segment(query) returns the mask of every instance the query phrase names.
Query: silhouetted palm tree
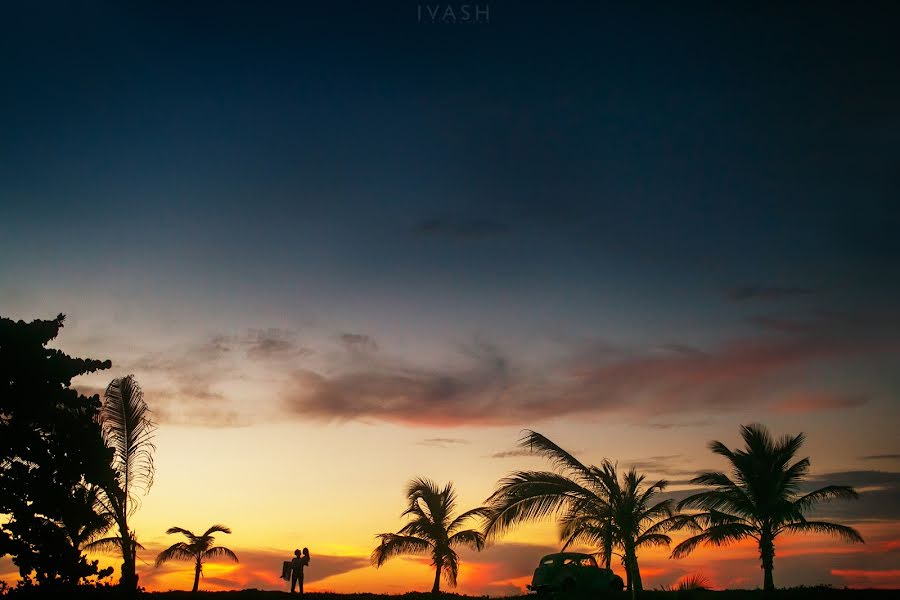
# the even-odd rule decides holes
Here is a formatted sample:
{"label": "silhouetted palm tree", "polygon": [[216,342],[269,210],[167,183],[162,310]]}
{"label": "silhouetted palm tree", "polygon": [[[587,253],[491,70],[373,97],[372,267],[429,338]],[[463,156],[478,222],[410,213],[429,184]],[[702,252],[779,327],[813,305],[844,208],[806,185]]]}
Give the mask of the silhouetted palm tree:
{"label": "silhouetted palm tree", "polygon": [[489,538],[501,535],[512,526],[555,516],[559,517],[564,548],[573,542],[586,543],[595,548],[608,569],[615,549],[621,549],[629,588],[640,592],[642,588],[637,549],[648,546],[667,546],[672,542],[667,532],[680,526],[684,520],[674,513],[674,503],[671,499],[656,501],[668,483],[662,479],[651,485],[643,485],[644,477],[632,469],[620,479],[615,465],[605,459],[600,467],[584,465],[569,453],[539,433],[528,430],[518,445],[545,456],[562,472],[544,471],[517,471],[500,481],[497,490],[487,499],[488,517],[485,531]]}
{"label": "silhouetted palm tree", "polygon": [[112,465],[116,478],[104,485],[99,500],[105,512],[112,517],[119,531],[119,536],[103,538],[87,545],[86,549],[107,551],[114,548],[121,552],[123,559],[120,584],[124,589],[134,591],[137,587],[136,562],[136,550],[141,547],[138,543],[134,532],[129,529],[128,520],[139,506],[138,492],[147,493],[153,482],[154,468],[152,455],[155,448],[152,442],[155,427],[140,387],[132,375],[112,380],[106,390],[100,414],[100,422],[106,445],[113,451]]}
{"label": "silhouetted palm tree", "polygon": [[159,554],[154,565],[158,567],[169,560],[184,560],[195,561],[195,574],[192,592],[197,592],[204,562],[210,559],[225,557],[235,562],[239,562],[238,558],[232,550],[221,546],[213,546],[215,539],[212,534],[219,532],[230,534],[231,530],[226,526],[218,524],[211,527],[199,536],[188,530],[177,527],[173,527],[167,530],[167,534],[181,533],[188,538],[189,542],[177,542]]}
{"label": "silhouetted palm tree", "polygon": [[431,479],[417,478],[410,481],[407,491],[409,506],[400,517],[410,516],[411,520],[396,533],[385,533],[376,535],[382,542],[372,551],[371,560],[375,566],[380,567],[391,557],[407,554],[430,554],[435,568],[435,575],[432,592],[439,593],[441,573],[451,587],[456,585],[460,559],[453,547],[464,546],[480,551],[484,546],[484,535],[475,529],[461,529],[469,519],[484,516],[483,508],[472,509],[454,517],[456,505],[456,495],[450,482],[441,490]]}
{"label": "silhouetted palm tree", "polygon": [[101,492],[100,488],[92,484],[82,483],[73,490],[73,506],[78,509],[69,515],[63,515],[62,522],[73,547],[80,550],[90,550],[90,543],[106,533],[114,524],[113,516],[105,511],[100,499]]}
{"label": "silhouetted palm tree", "polygon": [[764,577],[764,590],[774,590],[773,574],[775,549],[774,542],[780,533],[818,532],[836,535],[850,542],[863,542],[863,537],[853,528],[829,522],[806,520],[804,514],[820,502],[835,499],[855,499],[859,496],[851,486],[828,486],[800,495],[798,489],[808,473],[810,462],[807,457],[792,463],[805,438],[803,434],[782,437],[776,443],[763,425],[754,424],[740,427],[745,449],[732,451],[719,441],[709,443],[710,451],[725,457],[732,465],[732,478],[721,472],[706,472],[693,479],[691,483],[709,486],[713,489],[689,496],[679,503],[679,507],[698,508],[704,511],[692,516],[694,527],[702,532],[677,545],[672,554],[675,559],[688,555],[701,544],[720,546],[748,538],[757,540]]}

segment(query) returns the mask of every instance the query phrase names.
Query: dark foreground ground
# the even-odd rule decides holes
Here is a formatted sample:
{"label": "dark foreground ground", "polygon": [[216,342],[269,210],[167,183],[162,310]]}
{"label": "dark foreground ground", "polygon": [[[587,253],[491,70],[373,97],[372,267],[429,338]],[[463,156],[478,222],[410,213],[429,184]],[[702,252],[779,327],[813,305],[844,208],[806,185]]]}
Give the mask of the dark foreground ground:
{"label": "dark foreground ground", "polygon": [[[836,589],[825,587],[802,587],[775,591],[769,594],[758,590],[693,591],[644,591],[636,597],[646,600],[810,600],[816,599],[835,600],[886,600],[900,597],[900,590]],[[149,600],[272,600],[291,597],[287,592],[248,590],[227,592],[202,592],[194,593],[182,591],[144,593],[137,597]],[[413,592],[401,595],[313,593],[292,596],[306,600],[435,600],[430,593]],[[626,592],[606,594],[602,596],[587,596],[575,595],[568,597],[559,596],[553,600],[629,600],[632,596]],[[99,599],[116,599],[118,595],[106,590],[88,590],[82,593],[65,595],[70,598]],[[59,598],[59,594],[11,592],[9,596],[10,600],[17,598]],[[441,594],[440,600],[470,600],[486,597],[451,594]],[[535,600],[537,596],[509,596],[507,600]]]}

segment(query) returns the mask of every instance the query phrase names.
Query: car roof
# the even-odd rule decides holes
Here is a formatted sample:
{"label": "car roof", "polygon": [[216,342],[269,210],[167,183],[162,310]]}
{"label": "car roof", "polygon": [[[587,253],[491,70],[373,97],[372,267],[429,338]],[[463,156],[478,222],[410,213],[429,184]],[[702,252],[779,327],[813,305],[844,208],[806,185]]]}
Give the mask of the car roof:
{"label": "car roof", "polygon": [[541,558],[541,562],[542,562],[548,559],[557,557],[565,559],[566,558],[581,558],[592,557],[592,554],[573,552],[566,552],[560,553],[548,554]]}

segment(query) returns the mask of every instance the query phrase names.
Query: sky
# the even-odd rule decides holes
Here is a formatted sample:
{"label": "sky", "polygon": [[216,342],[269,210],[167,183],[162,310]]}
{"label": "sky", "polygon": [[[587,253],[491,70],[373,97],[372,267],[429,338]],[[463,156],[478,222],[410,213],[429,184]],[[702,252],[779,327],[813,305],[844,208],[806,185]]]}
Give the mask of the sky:
{"label": "sky", "polygon": [[[187,563],[151,568],[156,553],[176,540],[163,532],[172,525],[199,531],[224,522],[234,533],[219,538],[242,562],[206,566],[202,589],[281,588],[280,565],[298,547],[310,547],[307,589],[343,592],[428,590],[433,577],[427,559],[396,559],[377,571],[368,563],[376,534],[400,529],[406,482],[417,475],[455,484],[463,507],[477,507],[509,471],[549,466],[515,448],[523,429],[540,431],[590,464],[609,458],[670,482],[672,494],[683,496],[699,470],[726,468],[705,446],[711,439],[738,446],[740,425],[759,421],[778,434],[805,432],[814,483],[856,485],[860,501],[823,507],[821,514],[858,527],[868,543],[854,546],[815,536],[785,538],[777,546],[776,584],[900,587],[900,234],[900,152],[900,42],[892,3],[530,3],[499,0],[477,3],[480,17],[463,21],[463,3],[231,1],[15,3],[0,7],[0,315],[17,319],[68,317],[56,346],[75,356],[112,360],[113,369],[75,380],[82,393],[101,393],[110,379],[134,373],[157,420],[156,479],[134,521],[144,547],[141,584],[155,590],[188,588],[193,576]],[[550,521],[520,528],[479,554],[464,552],[458,591],[499,596],[521,592],[540,556],[560,547]],[[640,554],[645,587],[668,585],[686,574],[703,573],[718,587],[757,587],[762,579],[755,548],[739,546],[675,561],[662,549]],[[0,579],[16,579],[9,559],[0,559]]]}

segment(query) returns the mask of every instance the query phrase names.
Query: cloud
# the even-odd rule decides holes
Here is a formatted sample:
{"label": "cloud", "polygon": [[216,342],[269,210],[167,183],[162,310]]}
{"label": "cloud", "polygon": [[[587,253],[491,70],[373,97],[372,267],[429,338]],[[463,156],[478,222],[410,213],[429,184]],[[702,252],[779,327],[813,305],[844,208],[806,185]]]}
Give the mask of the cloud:
{"label": "cloud", "polygon": [[726,298],[732,301],[739,302],[758,300],[773,300],[814,294],[815,290],[805,287],[783,286],[778,286],[758,284],[752,284],[726,289],[725,294]]}
{"label": "cloud", "polygon": [[696,348],[682,344],[670,343],[668,344],[664,344],[659,347],[660,349],[678,354],[697,357],[698,356],[706,356],[707,353]]}
{"label": "cloud", "polygon": [[486,219],[455,219],[440,217],[436,217],[421,221],[413,227],[413,231],[418,234],[444,237],[459,240],[477,240],[505,234],[512,230],[508,224]]}
{"label": "cloud", "polygon": [[862,460],[896,460],[900,459],[900,454],[882,454],[880,455],[871,455],[859,457]]}
{"label": "cloud", "polygon": [[254,329],[248,330],[244,337],[237,340],[237,344],[246,348],[246,354],[248,358],[259,360],[278,358],[288,358],[300,355],[310,354],[311,350],[299,346],[295,340],[295,334],[290,331],[274,328],[267,329]]}
{"label": "cloud", "polygon": [[858,470],[826,473],[811,477],[802,490],[807,491],[827,485],[846,485],[854,487],[860,494],[859,500],[835,502],[819,505],[814,515],[821,518],[833,519],[839,522],[856,523],[871,521],[894,521],[900,513],[900,472]]}
{"label": "cloud", "polygon": [[841,578],[848,587],[869,588],[894,589],[900,588],[900,569],[887,569],[883,570],[861,569],[831,569],[830,574],[837,577]]}
{"label": "cloud", "polygon": [[447,447],[455,445],[463,445],[471,443],[467,440],[459,438],[429,438],[417,442],[418,445],[438,447]]}
{"label": "cloud", "polygon": [[495,458],[499,459],[517,457],[533,456],[535,454],[533,452],[527,449],[516,449],[510,450],[497,452],[489,455],[490,458]]}
{"label": "cloud", "polygon": [[808,392],[791,395],[775,402],[770,407],[774,412],[784,414],[805,414],[854,408],[866,404],[870,399],[864,395],[837,395],[824,392]]}
{"label": "cloud", "polygon": [[356,354],[362,354],[378,352],[378,345],[372,337],[368,335],[351,333],[344,333],[339,336],[340,343],[350,352]]}
{"label": "cloud", "polygon": [[709,425],[712,421],[705,419],[700,420],[663,422],[645,422],[643,425],[652,429],[661,430],[665,430],[677,428],[698,427]]}
{"label": "cloud", "polygon": [[[371,419],[414,425],[508,425],[531,426],[537,421],[578,414],[594,414],[659,428],[704,424],[696,417],[768,402],[776,412],[787,413],[846,410],[866,403],[868,395],[862,390],[807,390],[810,369],[857,362],[873,355],[881,357],[900,353],[897,318],[873,313],[865,318],[848,319],[843,316],[815,315],[816,326],[786,335],[755,334],[726,341],[701,352],[688,346],[668,344],[663,354],[658,345],[643,350],[597,352],[593,347],[576,347],[569,353],[536,366],[518,365],[500,349],[481,342],[462,354],[466,364],[433,368],[420,367],[408,360],[368,360],[363,366],[352,365],[327,371],[296,368],[283,392],[285,410],[302,417],[328,420]],[[673,423],[665,422],[669,415],[678,419]]]}
{"label": "cloud", "polygon": [[506,358],[495,348],[486,344],[479,344],[465,354],[469,365],[452,370],[430,370],[407,365],[381,365],[371,370],[357,371],[328,375],[304,369],[296,370],[284,398],[286,409],[306,418],[340,419],[371,418],[402,423],[440,425],[460,425],[473,422],[504,424],[508,419],[495,409],[512,402],[520,383],[516,383]]}
{"label": "cloud", "polygon": [[666,478],[670,484],[676,483],[671,478],[684,477],[691,477],[695,476],[698,470],[685,468],[685,462],[691,462],[682,455],[661,455],[625,462],[624,466],[628,468],[634,468],[640,473],[645,473]]}

